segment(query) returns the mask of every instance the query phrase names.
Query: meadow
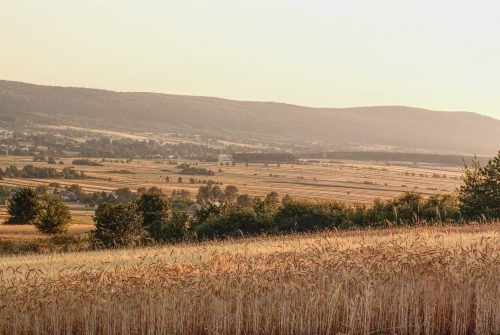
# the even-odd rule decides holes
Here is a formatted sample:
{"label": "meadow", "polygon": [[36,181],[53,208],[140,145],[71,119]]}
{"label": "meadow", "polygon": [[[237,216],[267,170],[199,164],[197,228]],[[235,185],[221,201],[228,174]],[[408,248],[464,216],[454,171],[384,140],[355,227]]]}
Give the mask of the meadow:
{"label": "meadow", "polygon": [[500,222],[481,225],[400,228],[330,232],[307,235],[276,236],[158,247],[40,255],[8,256],[0,258],[0,334],[339,334],[497,334],[500,330]]}

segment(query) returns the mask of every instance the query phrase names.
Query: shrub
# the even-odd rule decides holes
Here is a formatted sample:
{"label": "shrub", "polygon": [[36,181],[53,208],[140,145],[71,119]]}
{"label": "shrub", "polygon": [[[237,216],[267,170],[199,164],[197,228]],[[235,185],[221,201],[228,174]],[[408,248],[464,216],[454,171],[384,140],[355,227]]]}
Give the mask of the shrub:
{"label": "shrub", "polygon": [[202,205],[217,201],[222,201],[224,198],[224,193],[220,188],[219,186],[215,185],[216,184],[211,182],[204,186],[200,187],[196,196],[196,199],[197,203],[202,204]]}
{"label": "shrub", "polygon": [[137,196],[136,193],[132,192],[129,188],[125,187],[126,188],[120,188],[113,191],[113,195],[111,196],[115,199],[114,200],[110,202],[120,203],[126,203],[135,200]]}
{"label": "shrub", "polygon": [[423,207],[421,213],[421,218],[428,222],[457,222],[461,220],[461,213],[460,215],[458,200],[456,196],[449,194],[438,194],[431,196],[424,201]]}
{"label": "shrub", "polygon": [[[355,203],[349,208],[348,209],[348,220],[347,224],[351,226],[358,227],[364,227],[369,225],[369,221],[368,212],[369,208],[366,204]],[[347,223],[343,223],[344,226]]]}
{"label": "shrub", "polygon": [[6,223],[9,224],[33,224],[36,218],[40,211],[40,205],[37,192],[33,189],[28,187],[22,187],[15,192],[12,196],[8,203],[8,207],[7,211],[10,216]]}
{"label": "shrub", "polygon": [[229,202],[229,203],[233,203],[236,199],[238,196],[238,189],[236,186],[232,185],[229,185],[225,187],[224,194],[225,200]]}
{"label": "shrub", "polygon": [[423,204],[423,198],[421,194],[413,191],[409,191],[385,202],[382,206],[376,209],[380,211],[380,215],[384,218],[384,221],[399,225],[410,224],[416,223],[420,221],[420,214]]}
{"label": "shrub", "polygon": [[208,169],[204,168],[193,167],[187,166],[188,167],[183,167],[179,173],[179,174],[188,175],[197,175],[214,176],[215,174],[214,172]]}
{"label": "shrub", "polygon": [[124,204],[114,204],[104,203],[98,206],[94,215],[95,229],[90,232],[91,241],[94,247],[100,247],[113,248],[140,245],[146,235],[143,225],[143,218],[135,202]]}
{"label": "shrub", "polygon": [[459,191],[459,204],[460,210],[464,217],[468,219],[479,219],[483,218],[490,219],[500,219],[500,150],[497,156],[487,162],[486,166],[482,167],[477,159],[473,159],[473,166],[470,170],[466,165],[464,168],[464,182]]}
{"label": "shrub", "polygon": [[163,242],[173,243],[180,242],[184,240],[186,236],[186,225],[189,219],[189,217],[185,212],[174,210],[168,218],[162,218],[157,227],[157,232],[155,240]]}
{"label": "shrub", "polygon": [[137,202],[138,208],[143,218],[143,226],[149,233],[150,237],[157,241],[162,239],[163,221],[168,218],[168,212],[171,206],[171,200],[158,189],[153,189],[141,195]]}
{"label": "shrub", "polygon": [[73,166],[74,165],[78,165],[93,166],[103,166],[103,164],[99,163],[99,162],[88,159],[76,159],[72,161]]}
{"label": "shrub", "polygon": [[372,205],[367,207],[364,216],[365,226],[385,226],[389,219],[389,215],[393,215],[393,211],[391,207],[386,205],[383,200],[377,198],[373,201]]}
{"label": "shrub", "polygon": [[311,232],[340,226],[344,222],[346,222],[346,212],[341,204],[336,202],[322,203],[315,203],[307,201],[291,200],[284,204],[277,212],[275,219],[277,227],[281,232]]}
{"label": "shrub", "polygon": [[241,194],[243,195],[239,195],[236,199],[236,204],[241,207],[252,207],[253,205],[253,199],[247,194]]}
{"label": "shrub", "polygon": [[47,234],[57,234],[66,232],[69,223],[71,219],[69,208],[64,203],[61,198],[46,193],[43,197],[39,212],[34,222],[34,224],[40,232]]}
{"label": "shrub", "polygon": [[253,209],[247,208],[242,208],[235,206],[228,206],[223,209],[221,214],[209,216],[203,223],[198,225],[195,229],[195,234],[199,240],[208,239],[236,237],[240,237],[244,235],[254,235],[265,232],[265,227],[261,225]]}

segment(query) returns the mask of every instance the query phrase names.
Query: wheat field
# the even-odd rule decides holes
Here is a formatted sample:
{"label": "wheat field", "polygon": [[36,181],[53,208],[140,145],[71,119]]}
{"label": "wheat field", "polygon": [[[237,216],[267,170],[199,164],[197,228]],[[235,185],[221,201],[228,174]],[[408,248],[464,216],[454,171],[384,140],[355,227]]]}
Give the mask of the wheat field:
{"label": "wheat field", "polygon": [[270,237],[146,248],[43,255],[8,256],[0,258],[0,334],[494,334],[500,331],[500,222],[494,224],[438,227],[400,228],[343,232],[328,232],[303,236]]}

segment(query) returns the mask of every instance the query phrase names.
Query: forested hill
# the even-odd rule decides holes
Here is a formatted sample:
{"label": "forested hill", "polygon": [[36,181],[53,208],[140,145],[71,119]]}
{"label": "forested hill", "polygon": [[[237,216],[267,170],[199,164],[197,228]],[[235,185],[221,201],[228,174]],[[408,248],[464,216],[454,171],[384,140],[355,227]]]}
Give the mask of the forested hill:
{"label": "forested hill", "polygon": [[134,92],[116,92],[96,89],[43,86],[9,81],[0,81],[0,121],[1,125],[50,124],[84,126],[98,128],[153,131],[178,131],[237,136],[243,139],[254,139],[316,145],[333,150],[370,149],[383,149],[448,153],[491,155],[500,149],[500,120],[468,112],[443,112],[399,106],[338,108],[312,108],[279,103],[236,101],[218,98]]}

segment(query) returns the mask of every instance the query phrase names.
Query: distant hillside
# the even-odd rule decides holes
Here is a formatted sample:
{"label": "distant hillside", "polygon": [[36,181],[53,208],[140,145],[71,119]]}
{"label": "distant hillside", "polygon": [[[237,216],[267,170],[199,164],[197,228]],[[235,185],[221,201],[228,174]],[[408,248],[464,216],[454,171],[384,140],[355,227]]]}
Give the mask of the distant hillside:
{"label": "distant hillside", "polygon": [[112,129],[160,131],[178,131],[237,136],[243,139],[258,139],[262,141],[276,141],[318,146],[333,150],[385,149],[407,151],[491,155],[500,149],[500,120],[469,112],[441,112],[400,106],[341,108],[313,108],[270,102],[247,102],[205,97],[183,96],[153,93],[126,93],[84,88],[70,88],[43,86],[0,80],[0,123],[26,125],[30,123],[58,124]]}

